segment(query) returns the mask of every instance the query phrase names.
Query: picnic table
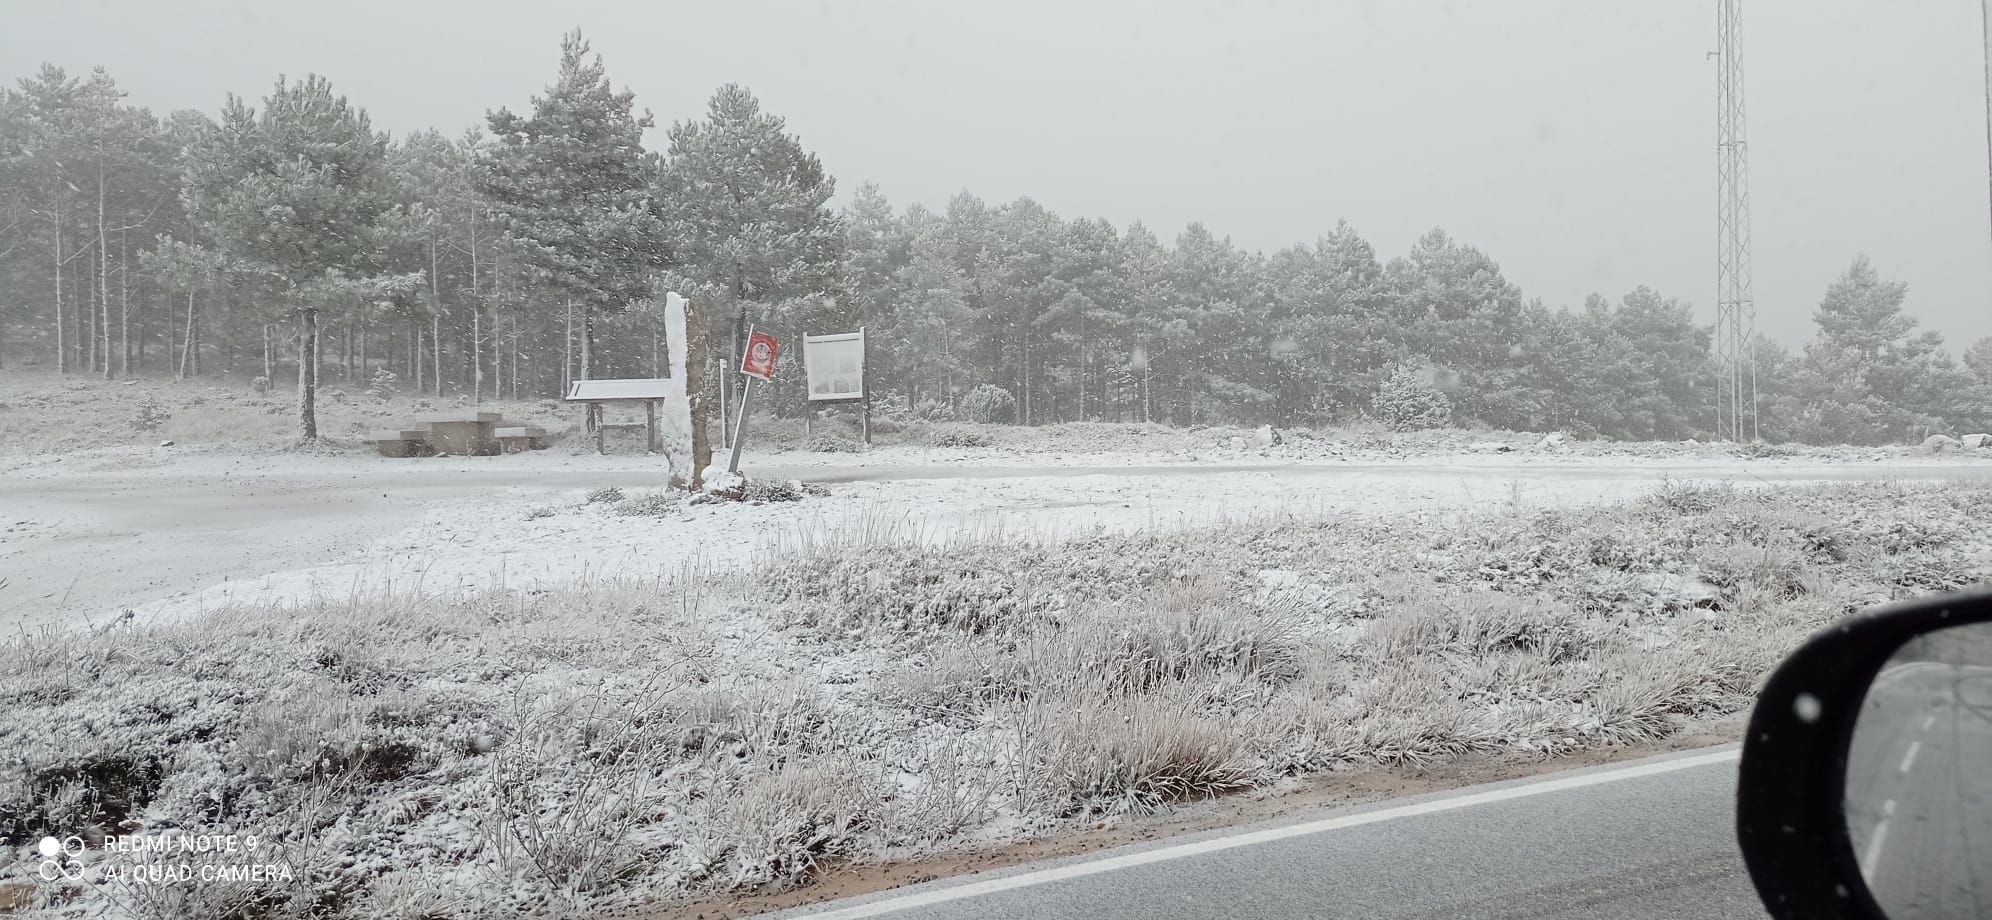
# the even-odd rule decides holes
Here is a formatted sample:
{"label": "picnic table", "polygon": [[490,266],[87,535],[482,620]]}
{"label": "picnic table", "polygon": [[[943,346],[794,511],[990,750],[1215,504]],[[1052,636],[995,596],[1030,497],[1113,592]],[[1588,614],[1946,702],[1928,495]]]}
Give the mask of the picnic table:
{"label": "picnic table", "polygon": [[537,427],[507,424],[499,412],[472,411],[434,414],[418,418],[416,427],[374,431],[367,438],[383,456],[396,458],[433,455],[486,456],[506,452],[543,449],[551,444],[546,431]]}
{"label": "picnic table", "polygon": [[[585,408],[585,429],[594,436],[597,453],[606,453],[606,437],[609,432],[644,432],[646,451],[656,453],[662,450],[658,421],[658,407],[675,392],[683,395],[684,382],[670,378],[579,379],[571,383],[565,401],[582,403]],[[642,404],[645,414],[645,422],[610,423],[605,421],[604,410],[608,404]]]}

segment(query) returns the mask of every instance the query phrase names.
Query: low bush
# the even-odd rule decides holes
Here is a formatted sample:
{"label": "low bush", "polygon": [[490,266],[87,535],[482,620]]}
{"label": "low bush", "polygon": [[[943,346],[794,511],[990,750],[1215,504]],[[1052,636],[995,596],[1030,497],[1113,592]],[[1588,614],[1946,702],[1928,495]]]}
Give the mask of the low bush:
{"label": "low bush", "polygon": [[950,448],[981,448],[994,446],[994,439],[987,433],[963,426],[944,426],[932,430],[928,438],[928,443],[935,447]]}
{"label": "low bush", "polygon": [[962,396],[959,402],[960,416],[969,421],[985,424],[1010,423],[1016,419],[1017,403],[1015,397],[1006,389],[990,384],[981,384]]}

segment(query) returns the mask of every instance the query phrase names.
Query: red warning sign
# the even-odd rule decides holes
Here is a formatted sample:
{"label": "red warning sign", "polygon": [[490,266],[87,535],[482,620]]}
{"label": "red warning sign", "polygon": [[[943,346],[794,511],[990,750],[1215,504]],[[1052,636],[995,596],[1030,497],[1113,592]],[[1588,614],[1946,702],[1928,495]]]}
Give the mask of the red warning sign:
{"label": "red warning sign", "polygon": [[771,335],[758,331],[750,331],[739,367],[740,373],[768,381],[772,375],[779,345],[778,340]]}

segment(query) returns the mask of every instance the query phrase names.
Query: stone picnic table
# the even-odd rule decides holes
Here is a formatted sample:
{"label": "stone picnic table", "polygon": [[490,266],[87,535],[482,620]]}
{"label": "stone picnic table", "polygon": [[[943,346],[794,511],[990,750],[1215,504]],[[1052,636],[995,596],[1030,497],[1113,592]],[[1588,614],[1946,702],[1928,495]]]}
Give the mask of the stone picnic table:
{"label": "stone picnic table", "polygon": [[497,412],[470,411],[434,414],[418,417],[415,427],[374,431],[366,438],[383,456],[399,458],[436,455],[485,456],[528,450],[544,449],[551,443],[543,428],[508,424]]}

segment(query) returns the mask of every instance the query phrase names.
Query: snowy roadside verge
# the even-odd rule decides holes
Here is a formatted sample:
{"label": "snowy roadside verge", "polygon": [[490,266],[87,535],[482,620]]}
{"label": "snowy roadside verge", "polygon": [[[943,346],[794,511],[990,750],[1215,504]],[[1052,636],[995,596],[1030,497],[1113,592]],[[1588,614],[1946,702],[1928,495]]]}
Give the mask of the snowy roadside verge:
{"label": "snowy roadside verge", "polygon": [[[266,904],[268,916],[451,915],[602,911],[805,884],[830,865],[985,846],[1228,792],[1281,789],[1310,774],[1438,763],[1470,753],[1531,760],[1656,738],[1745,706],[1768,664],[1808,630],[1864,603],[1983,579],[1992,491],[1982,486],[1858,484],[1751,491],[1682,484],[1611,506],[1487,511],[1454,519],[1269,521],[1157,533],[1109,533],[1045,542],[827,541],[743,571],[436,598],[384,594],[275,611],[247,608],[170,624],[32,637],[0,650],[0,718],[17,754],[0,768],[0,833],[13,840],[106,828],[264,834],[311,879]],[[208,916],[267,891],[203,886],[158,916]]]}
{"label": "snowy roadside verge", "polygon": [[[549,495],[516,487],[475,502],[439,502],[424,509],[420,522],[346,560],[232,580],[133,608],[148,623],[243,603],[270,608],[380,594],[460,594],[498,588],[533,591],[606,577],[650,578],[738,569],[797,548],[904,536],[930,545],[979,540],[1053,541],[1100,532],[1165,531],[1235,522],[1340,516],[1418,524],[1465,512],[1561,507],[1631,498],[1680,473],[1699,474],[1695,481],[1714,481],[1738,474],[1736,466],[1696,470],[1610,465],[1543,478],[1510,468],[1327,470],[1239,470],[1163,476],[1129,472],[841,482],[803,503],[690,505],[661,490],[628,490],[647,504],[636,514],[612,503],[583,503],[581,489]],[[1834,469],[1790,469],[1792,475],[1831,477]]]}

